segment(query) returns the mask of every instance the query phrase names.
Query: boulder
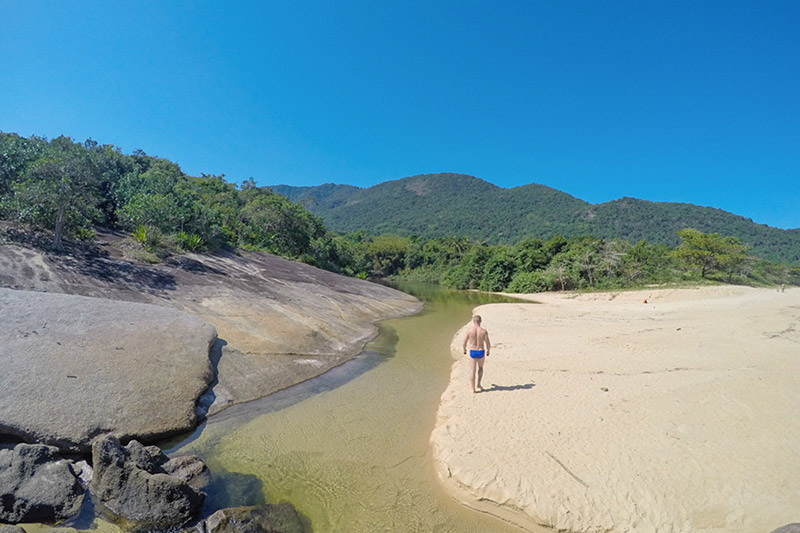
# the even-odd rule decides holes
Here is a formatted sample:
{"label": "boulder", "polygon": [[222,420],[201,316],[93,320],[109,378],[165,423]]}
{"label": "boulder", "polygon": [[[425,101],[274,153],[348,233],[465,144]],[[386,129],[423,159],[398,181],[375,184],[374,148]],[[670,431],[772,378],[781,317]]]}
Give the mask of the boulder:
{"label": "boulder", "polygon": [[84,492],[69,462],[60,456],[56,448],[43,445],[18,444],[13,450],[0,450],[0,522],[12,523],[27,522],[57,522],[78,514],[83,500]]}
{"label": "boulder", "polygon": [[191,487],[187,482],[168,474],[163,467],[169,460],[156,446],[145,446],[134,440],[124,447],[115,436],[105,436],[94,441],[92,448],[93,474],[90,489],[99,503],[113,514],[136,524],[135,529],[156,529],[180,526],[192,519],[201,509],[205,495]]}
{"label": "boulder", "polygon": [[300,514],[290,503],[279,503],[281,504],[231,508],[216,511],[198,529],[207,533],[303,533],[304,529]]}
{"label": "boulder", "polygon": [[151,305],[69,295],[0,289],[0,315],[4,318],[0,333],[0,387],[0,434],[10,434],[26,442],[49,444],[70,452],[88,453],[94,436],[113,432],[123,438],[151,440],[191,430],[198,420],[194,405],[214,377],[208,351],[217,337],[214,328],[194,316],[172,309]]}
{"label": "boulder", "polygon": [[195,455],[184,455],[175,457],[170,459],[160,467],[168,474],[187,483],[191,487],[197,491],[202,491],[211,483],[211,476],[209,471],[205,464],[200,458]]}

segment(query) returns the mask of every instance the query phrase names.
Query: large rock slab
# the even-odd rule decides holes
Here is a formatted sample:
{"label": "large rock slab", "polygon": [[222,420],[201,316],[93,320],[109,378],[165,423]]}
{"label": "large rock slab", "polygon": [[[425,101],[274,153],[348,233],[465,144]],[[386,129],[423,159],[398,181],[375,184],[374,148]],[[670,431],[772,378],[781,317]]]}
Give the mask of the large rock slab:
{"label": "large rock slab", "polygon": [[203,493],[191,487],[188,482],[169,474],[163,467],[168,458],[155,446],[144,446],[134,439],[124,448],[114,436],[105,436],[94,441],[92,448],[92,460],[95,471],[89,488],[100,503],[113,514],[132,522],[129,527],[136,530],[158,530],[182,525],[194,517],[201,508],[205,497]]}
{"label": "large rock slab", "polygon": [[59,456],[56,448],[43,445],[18,444],[13,450],[8,449],[0,450],[0,522],[12,523],[27,522],[57,522],[77,514],[84,497],[84,492],[68,461]]}
{"label": "large rock slab", "polygon": [[120,300],[152,303],[189,312],[214,326],[221,339],[214,358],[219,377],[205,403],[210,415],[230,405],[262,397],[318,375],[358,354],[366,343],[377,334],[376,321],[416,313],[423,307],[416,298],[382,285],[340,275],[265,253],[245,252],[234,254],[176,256],[159,265],[144,265],[120,259],[119,244],[124,234],[100,233],[106,243],[96,255],[84,257],[50,254],[16,245],[0,245],[0,286],[18,289],[66,293]]}
{"label": "large rock slab", "polygon": [[214,328],[194,316],[164,307],[71,295],[0,289],[0,392],[0,433],[15,436],[25,441],[49,444],[68,451],[86,452],[97,435],[113,432],[121,438],[153,439],[189,430],[197,424],[196,401],[214,377],[208,350],[217,337]]}

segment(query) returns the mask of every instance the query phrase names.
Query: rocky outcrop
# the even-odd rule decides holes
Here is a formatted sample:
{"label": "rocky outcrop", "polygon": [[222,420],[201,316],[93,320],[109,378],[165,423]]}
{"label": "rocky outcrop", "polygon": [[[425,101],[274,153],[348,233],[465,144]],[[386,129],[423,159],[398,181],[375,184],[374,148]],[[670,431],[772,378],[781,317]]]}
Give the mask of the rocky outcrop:
{"label": "rocky outcrop", "polygon": [[[155,529],[179,526],[191,520],[201,509],[205,495],[190,485],[191,479],[198,483],[205,468],[189,467],[188,482],[169,474],[164,467],[169,461],[159,448],[134,441],[123,447],[116,437],[108,436],[95,440],[92,447],[94,474],[89,488],[97,500],[111,513],[135,524],[134,529]],[[174,472],[181,469],[168,467]]]}
{"label": "rocky outcrop", "polygon": [[193,429],[197,422],[195,403],[214,377],[208,351],[216,336],[214,328],[194,316],[164,307],[80,296],[0,289],[0,314],[3,324],[0,334],[0,433],[13,435],[27,442],[45,443],[73,452],[89,452],[92,437],[112,432],[122,436],[149,440]]}
{"label": "rocky outcrop", "polygon": [[217,511],[196,528],[204,533],[304,533],[304,529],[300,514],[290,503],[282,503],[281,504],[246,507],[230,508]]}
{"label": "rocky outcrop", "polygon": [[77,514],[83,501],[84,491],[71,467],[70,463],[59,455],[57,448],[41,445],[18,444],[13,450],[8,449],[0,450],[0,522],[12,523],[27,522],[57,522]]}
{"label": "rocky outcrop", "polygon": [[105,243],[92,257],[53,255],[16,245],[0,245],[0,286],[17,289],[75,294],[121,301],[148,302],[189,312],[214,326],[221,337],[214,361],[218,368],[218,379],[204,402],[205,409],[210,415],[230,405],[262,397],[318,375],[358,354],[366,343],[378,332],[374,323],[380,320],[411,314],[423,307],[416,298],[378,284],[336,274],[269,254],[244,252],[240,254],[203,255],[191,254],[170,258],[162,265],[143,265],[120,259],[118,243],[125,235],[99,232]]}

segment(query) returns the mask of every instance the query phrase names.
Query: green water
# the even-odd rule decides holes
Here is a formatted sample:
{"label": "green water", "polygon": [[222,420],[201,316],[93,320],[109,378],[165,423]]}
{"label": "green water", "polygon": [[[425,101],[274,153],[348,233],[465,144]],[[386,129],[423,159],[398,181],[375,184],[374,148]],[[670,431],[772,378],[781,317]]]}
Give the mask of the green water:
{"label": "green water", "polygon": [[260,401],[233,408],[214,417],[185,444],[171,451],[197,453],[207,462],[216,480],[210,491],[206,511],[228,506],[289,501],[308,519],[315,532],[419,531],[424,532],[490,532],[520,531],[499,520],[465,508],[448,497],[441,488],[434,471],[428,440],[433,428],[438,401],[449,380],[452,361],[448,347],[455,331],[469,320],[473,306],[502,300],[495,296],[407,286],[403,289],[416,294],[427,303],[424,311],[415,316],[387,321],[380,325],[381,335],[367,347],[367,353],[326,375]]}

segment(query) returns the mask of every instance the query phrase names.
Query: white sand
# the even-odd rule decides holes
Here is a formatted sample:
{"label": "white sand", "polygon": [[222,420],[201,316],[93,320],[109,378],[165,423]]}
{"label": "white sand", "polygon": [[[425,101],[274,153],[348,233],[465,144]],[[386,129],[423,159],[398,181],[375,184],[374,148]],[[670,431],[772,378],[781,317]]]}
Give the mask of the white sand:
{"label": "white sand", "polygon": [[495,347],[486,363],[484,386],[493,390],[472,395],[468,380],[468,359],[460,353],[463,330],[454,337],[452,381],[443,395],[431,442],[442,481],[465,503],[486,509],[487,501],[498,515],[510,515],[528,530],[537,530],[536,524],[568,531],[638,531],[683,532],[708,531],[766,532],[788,523],[800,521],[800,289],[774,290],[730,287],[591,294],[547,294],[530,296],[545,305],[495,304],[478,307]]}

